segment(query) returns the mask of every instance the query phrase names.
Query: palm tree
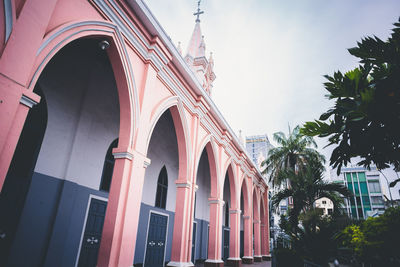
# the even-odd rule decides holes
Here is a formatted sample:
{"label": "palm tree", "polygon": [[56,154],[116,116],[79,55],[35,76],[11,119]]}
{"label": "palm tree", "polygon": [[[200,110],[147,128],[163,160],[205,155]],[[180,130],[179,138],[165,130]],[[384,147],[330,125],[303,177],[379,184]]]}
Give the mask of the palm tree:
{"label": "palm tree", "polygon": [[323,180],[323,174],[325,169],[321,161],[320,161],[315,158],[308,159],[307,164],[303,165],[300,171],[297,172],[292,169],[288,169],[279,173],[277,179],[281,181],[284,177],[290,180],[290,187],[281,190],[274,195],[272,199],[272,206],[277,207],[281,201],[289,197],[293,197],[293,206],[289,211],[289,215],[288,217],[291,229],[291,233],[294,235],[299,232],[298,227],[299,217],[300,213],[312,210],[316,200],[325,197],[331,200],[334,205],[334,212],[338,214],[339,208],[343,202],[341,195],[348,197],[351,195],[350,191],[343,185],[334,183],[330,183]]}
{"label": "palm tree", "polygon": [[268,154],[268,158],[262,162],[262,167],[265,167],[263,174],[270,173],[270,182],[272,181],[272,186],[279,186],[288,178],[280,175],[281,172],[291,170],[295,172],[300,170],[300,168],[304,166],[307,160],[316,159],[324,163],[326,158],[311,147],[318,148],[312,137],[300,135],[300,126],[296,126],[292,132],[289,126],[289,133],[288,137],[282,132],[274,133],[273,138],[280,146],[270,150]]}

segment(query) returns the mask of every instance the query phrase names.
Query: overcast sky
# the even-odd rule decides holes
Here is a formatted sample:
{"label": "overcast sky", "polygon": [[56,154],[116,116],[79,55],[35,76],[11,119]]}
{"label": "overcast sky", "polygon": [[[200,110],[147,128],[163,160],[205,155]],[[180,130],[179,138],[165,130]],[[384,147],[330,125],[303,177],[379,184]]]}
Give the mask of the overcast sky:
{"label": "overcast sky", "polygon": [[[236,134],[240,128],[245,135],[267,134],[272,140],[272,133],[279,131],[287,132],[288,124],[294,126],[316,118],[334,104],[323,97],[328,92],[323,88],[324,74],[332,74],[335,70],[347,71],[357,66],[357,59],[349,54],[347,49],[355,46],[362,37],[374,35],[386,40],[400,15],[400,0],[299,0],[295,1],[273,0],[202,0],[201,9],[205,12],[201,17],[201,27],[206,43],[206,53],[213,52],[216,78],[212,98]],[[197,0],[144,0],[175,44],[181,41],[184,54],[195,24],[194,13],[197,7]],[[330,150],[322,150],[323,141],[317,139],[322,152],[329,158]]]}

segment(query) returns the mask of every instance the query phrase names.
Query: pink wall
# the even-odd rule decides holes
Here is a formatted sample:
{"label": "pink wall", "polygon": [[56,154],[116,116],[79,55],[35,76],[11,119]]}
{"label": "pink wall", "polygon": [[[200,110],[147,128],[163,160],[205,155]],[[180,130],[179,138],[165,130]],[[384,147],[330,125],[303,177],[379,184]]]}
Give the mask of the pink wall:
{"label": "pink wall", "polygon": [[[179,159],[179,173],[176,183],[177,189],[173,240],[172,261],[178,264],[190,262],[193,204],[197,165],[204,147],[208,150],[211,178],[209,265],[219,265],[221,257],[222,191],[226,171],[229,175],[232,209],[231,256],[239,259],[240,192],[244,189],[245,201],[244,215],[249,217],[245,222],[245,255],[250,257],[252,228],[252,206],[259,208],[260,198],[264,198],[264,216],[268,216],[267,195],[267,185],[229,132],[211,110],[213,105],[207,98],[198,95],[199,89],[195,89],[196,81],[188,79],[189,75],[169,47],[171,44],[166,43],[156,36],[146,21],[142,23],[131,9],[136,8],[136,12],[147,12],[136,5],[128,6],[125,1],[116,1],[117,7],[113,6],[107,1],[67,0],[26,0],[13,3],[13,25],[11,35],[6,44],[0,47],[0,123],[0,189],[3,183],[30,106],[41,100],[32,91],[40,73],[52,57],[65,45],[78,38],[103,38],[111,43],[108,53],[117,83],[120,106],[120,121],[119,146],[113,152],[117,159],[115,166],[99,256],[99,266],[131,266],[133,260],[144,174],[152,159],[147,159],[147,150],[154,125],[165,110],[170,109],[173,119],[178,141]],[[268,243],[266,232],[258,228],[256,232],[260,241]],[[4,7],[0,11],[1,25],[4,30]],[[257,203],[253,203],[253,187],[257,193]],[[0,41],[5,39],[5,32],[1,30]],[[256,251],[261,255],[261,246],[256,244]],[[113,12],[117,17],[109,17],[107,12]],[[260,220],[259,210],[254,217]]]}

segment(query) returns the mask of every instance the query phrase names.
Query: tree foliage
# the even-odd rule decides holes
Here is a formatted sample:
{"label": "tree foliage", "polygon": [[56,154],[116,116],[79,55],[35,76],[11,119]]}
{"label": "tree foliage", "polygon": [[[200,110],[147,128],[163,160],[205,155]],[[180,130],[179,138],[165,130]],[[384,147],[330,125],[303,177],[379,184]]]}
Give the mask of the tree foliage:
{"label": "tree foliage", "polygon": [[390,37],[386,42],[376,37],[367,37],[358,42],[356,47],[347,50],[350,54],[360,59],[360,66],[344,74],[338,70],[332,76],[326,75],[327,82],[324,83],[325,89],[329,92],[327,96],[330,100],[335,100],[335,105],[320,116],[319,120],[305,123],[300,133],[310,136],[328,137],[329,145],[336,144],[330,159],[330,164],[340,172],[342,165],[346,166],[352,157],[360,156],[361,160],[358,164],[368,168],[374,163],[378,169],[383,169],[393,165],[396,171],[400,171],[400,18]]}
{"label": "tree foliage", "polygon": [[325,162],[324,156],[318,153],[315,149],[317,146],[312,137],[300,135],[300,126],[296,126],[292,131],[289,127],[289,133],[287,137],[283,132],[274,133],[273,138],[280,146],[271,149],[266,160],[262,162],[262,167],[265,167],[263,174],[269,173],[273,186],[278,186],[288,178],[282,175],[282,172],[289,170],[294,170],[303,166],[307,160],[314,159]]}
{"label": "tree foliage", "polygon": [[400,266],[400,257],[398,243],[400,239],[400,207],[387,209],[383,215],[375,218],[369,218],[361,223],[360,225],[351,225],[345,228],[338,237],[344,247],[345,246],[351,249],[358,263],[368,263],[368,266],[378,267],[379,266],[385,266],[389,267]]}
{"label": "tree foliage", "polygon": [[330,183],[323,180],[323,176],[324,168],[321,162],[317,160],[309,160],[306,165],[302,168],[302,171],[296,172],[291,169],[285,171],[281,171],[280,175],[289,179],[290,183],[290,187],[281,190],[274,195],[272,199],[272,206],[278,206],[281,201],[289,197],[293,197],[293,206],[289,211],[289,221],[292,228],[291,234],[298,233],[298,226],[299,216],[301,212],[314,209],[312,208],[316,200],[323,197],[329,198],[333,203],[335,208],[334,211],[339,213],[339,208],[342,204],[343,200],[339,195],[348,196],[351,194],[347,188],[340,184]]}

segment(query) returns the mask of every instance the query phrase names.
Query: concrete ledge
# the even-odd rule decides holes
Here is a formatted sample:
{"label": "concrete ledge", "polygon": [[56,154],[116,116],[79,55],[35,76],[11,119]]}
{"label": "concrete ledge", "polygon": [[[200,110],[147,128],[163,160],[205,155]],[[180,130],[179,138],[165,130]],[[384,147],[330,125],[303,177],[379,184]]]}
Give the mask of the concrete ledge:
{"label": "concrete ledge", "polygon": [[224,262],[221,260],[213,260],[207,259],[204,263],[204,267],[224,267]]}
{"label": "concrete ledge", "polygon": [[262,258],[263,261],[271,261],[271,255],[263,255]]}
{"label": "concrete ledge", "polygon": [[194,264],[190,262],[174,262],[172,261],[168,263],[167,266],[174,267],[190,267],[194,266]]}
{"label": "concrete ledge", "polygon": [[260,255],[255,255],[254,258],[254,262],[262,262],[262,256]]}
{"label": "concrete ledge", "polygon": [[254,262],[254,261],[253,257],[245,256],[243,257],[242,258],[242,263],[247,264],[253,264]]}
{"label": "concrete ledge", "polygon": [[240,267],[241,265],[242,260],[239,258],[228,258],[227,261],[227,265],[229,266]]}

